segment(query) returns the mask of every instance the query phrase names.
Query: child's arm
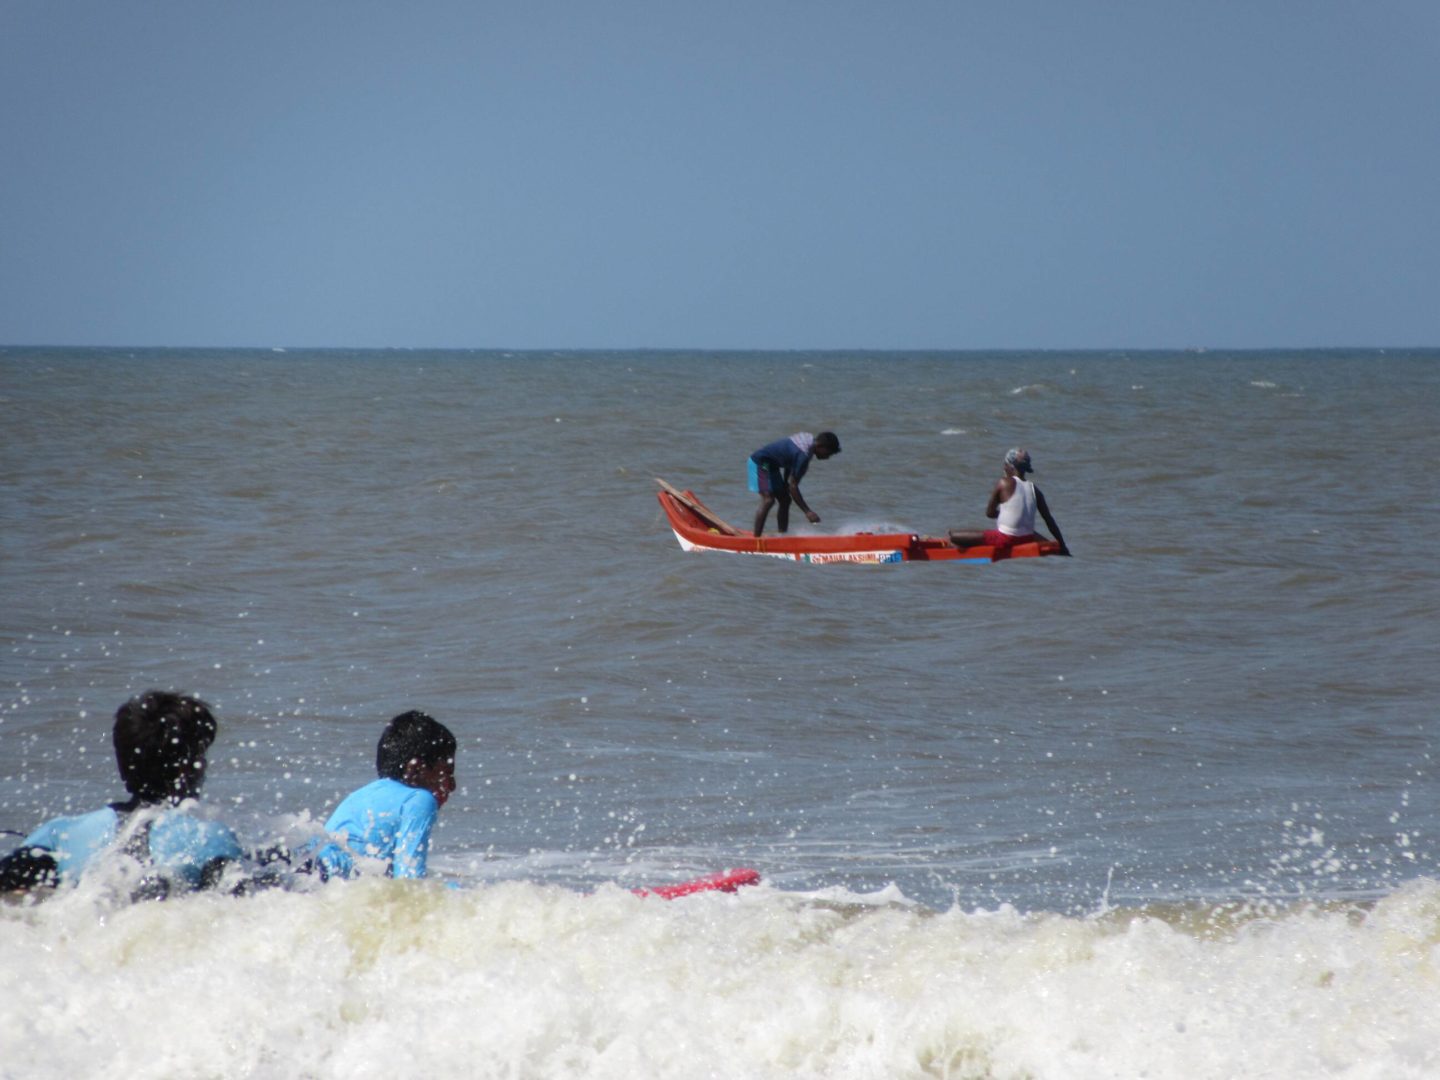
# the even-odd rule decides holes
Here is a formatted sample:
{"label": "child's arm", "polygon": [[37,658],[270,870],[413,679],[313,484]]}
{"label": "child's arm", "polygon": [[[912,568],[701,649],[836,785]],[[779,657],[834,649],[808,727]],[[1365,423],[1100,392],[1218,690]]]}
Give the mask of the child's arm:
{"label": "child's arm", "polygon": [[0,859],[0,893],[21,892],[36,888],[55,887],[59,881],[58,866],[50,850],[35,846],[22,846]]}
{"label": "child's arm", "polygon": [[426,876],[430,834],[438,812],[438,803],[430,792],[417,789],[401,808],[401,821],[395,837],[395,844],[392,860],[392,877],[397,878],[422,878]]}

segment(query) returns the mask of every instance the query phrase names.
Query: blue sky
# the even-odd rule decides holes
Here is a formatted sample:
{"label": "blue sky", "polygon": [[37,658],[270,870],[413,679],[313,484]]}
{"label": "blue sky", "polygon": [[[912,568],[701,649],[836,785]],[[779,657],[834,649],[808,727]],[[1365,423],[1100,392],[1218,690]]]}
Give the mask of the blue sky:
{"label": "blue sky", "polygon": [[1078,348],[1440,345],[1440,5],[1433,2],[1061,2],[678,0],[372,3],[0,0],[0,344],[64,344],[561,348]]}

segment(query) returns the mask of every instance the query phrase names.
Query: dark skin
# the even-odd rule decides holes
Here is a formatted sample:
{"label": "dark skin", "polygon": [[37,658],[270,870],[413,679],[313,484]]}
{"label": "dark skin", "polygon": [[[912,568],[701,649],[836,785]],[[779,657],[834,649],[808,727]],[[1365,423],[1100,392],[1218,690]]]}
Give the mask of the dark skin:
{"label": "dark skin", "polygon": [[113,804],[127,811],[132,811],[142,806],[166,804],[176,806],[188,799],[198,799],[206,775],[207,765],[206,755],[201,753],[177,766],[175,774],[170,783],[170,790],[163,799],[147,798],[132,792],[131,797],[127,802]]}
{"label": "dark skin", "polygon": [[[985,512],[987,518],[998,519],[1001,505],[1010,499],[1015,493],[1017,479],[1020,475],[1014,466],[1007,462],[1004,466],[1004,475],[996,484],[990,495]],[[1035,487],[1036,508],[1053,537],[1061,546],[1061,554],[1067,556],[1071,554],[1040,490]],[[984,530],[951,530],[948,537],[958,548],[984,544]]]}
{"label": "dark skin", "polygon": [[454,759],[443,759],[429,763],[423,763],[417,760],[411,760],[407,764],[402,782],[408,786],[420,788],[430,791],[435,798],[438,806],[443,807],[451,794],[456,788]]}
{"label": "dark skin", "polygon": [[[754,520],[753,533],[757,538],[762,534],[765,521],[772,506],[778,503],[776,518],[777,530],[781,533],[787,532],[790,506],[792,501],[799,507],[811,524],[819,523],[822,518],[807,505],[800,492],[798,480],[791,476],[788,481],[786,488],[779,492],[763,495]],[[820,460],[825,460],[832,456],[832,451],[826,449],[816,448],[813,456]]]}

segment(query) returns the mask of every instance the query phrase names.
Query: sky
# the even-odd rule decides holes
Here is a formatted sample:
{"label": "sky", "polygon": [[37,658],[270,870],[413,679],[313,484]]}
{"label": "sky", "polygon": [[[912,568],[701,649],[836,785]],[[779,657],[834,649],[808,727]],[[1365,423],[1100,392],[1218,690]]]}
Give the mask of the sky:
{"label": "sky", "polygon": [[166,2],[98,0],[0,0],[0,344],[571,349],[1063,349],[1440,345],[1440,5],[1433,0],[974,0],[487,0]]}

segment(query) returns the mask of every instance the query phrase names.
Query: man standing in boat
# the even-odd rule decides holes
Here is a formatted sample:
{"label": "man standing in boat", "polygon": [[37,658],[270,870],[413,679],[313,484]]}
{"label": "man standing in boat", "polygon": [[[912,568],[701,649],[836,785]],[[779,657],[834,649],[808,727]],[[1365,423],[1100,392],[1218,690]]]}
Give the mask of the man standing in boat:
{"label": "man standing in boat", "polygon": [[1003,476],[996,484],[989,498],[985,513],[988,518],[996,519],[997,528],[984,530],[950,530],[949,539],[958,547],[989,545],[1001,553],[1018,544],[1044,539],[1035,532],[1034,523],[1037,509],[1061,550],[1060,554],[1069,556],[1070,552],[1041,492],[1025,475],[1034,471],[1029,452],[1022,448],[1011,448],[1005,455]]}
{"label": "man standing in boat", "polygon": [[761,500],[755,516],[753,532],[757,538],[761,535],[771,506],[778,502],[777,527],[780,534],[787,531],[790,505],[793,499],[810,523],[818,523],[821,519],[806,503],[800,492],[799,485],[813,457],[824,460],[841,451],[839,440],[833,432],[826,431],[815,435],[807,432],[798,433],[766,445],[750,455],[748,467],[750,490],[759,494]]}

